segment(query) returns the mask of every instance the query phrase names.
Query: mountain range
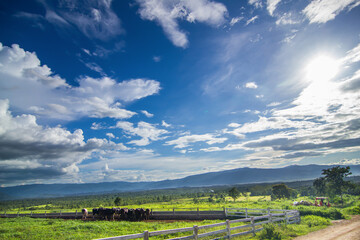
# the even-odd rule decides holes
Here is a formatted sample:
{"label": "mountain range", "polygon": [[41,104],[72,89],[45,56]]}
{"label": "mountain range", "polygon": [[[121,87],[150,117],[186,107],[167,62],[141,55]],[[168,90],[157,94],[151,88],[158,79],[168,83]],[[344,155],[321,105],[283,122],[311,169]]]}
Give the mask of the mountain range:
{"label": "mountain range", "polygon": [[[332,165],[292,165],[288,167],[267,169],[255,168],[241,168],[230,170],[194,175],[179,179],[148,182],[125,182],[123,181],[113,182],[66,184],[34,184],[0,188],[0,200],[6,200],[30,198],[37,198],[58,197],[76,195],[95,194],[117,192],[123,192],[173,188],[188,187],[198,187],[224,185],[230,185],[256,183],[285,182],[304,180],[311,180],[320,177],[322,170],[333,167]],[[352,176],[360,176],[360,165],[350,165]]]}

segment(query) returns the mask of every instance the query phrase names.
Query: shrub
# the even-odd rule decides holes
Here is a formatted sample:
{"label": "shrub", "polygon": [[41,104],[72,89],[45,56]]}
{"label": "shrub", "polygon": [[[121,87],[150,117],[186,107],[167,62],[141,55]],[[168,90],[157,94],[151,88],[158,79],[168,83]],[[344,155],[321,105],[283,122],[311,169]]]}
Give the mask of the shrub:
{"label": "shrub", "polygon": [[302,223],[308,225],[308,227],[321,226],[325,225],[326,226],[331,224],[329,220],[323,217],[311,215],[309,215],[302,218]]}
{"label": "shrub", "polygon": [[346,208],[342,211],[346,214],[349,215],[359,215],[360,213],[360,206],[356,206],[352,207]]}
{"label": "shrub", "polygon": [[261,231],[259,235],[258,234],[259,239],[263,240],[267,239],[272,240],[281,240],[281,233],[276,229],[275,225],[271,224],[265,224],[264,227],[263,231]]}
{"label": "shrub", "polygon": [[299,211],[301,216],[314,215],[322,217],[329,218],[334,220],[339,219],[345,219],[345,216],[338,210],[333,208],[329,209],[320,208],[314,209],[301,209],[300,207]]}

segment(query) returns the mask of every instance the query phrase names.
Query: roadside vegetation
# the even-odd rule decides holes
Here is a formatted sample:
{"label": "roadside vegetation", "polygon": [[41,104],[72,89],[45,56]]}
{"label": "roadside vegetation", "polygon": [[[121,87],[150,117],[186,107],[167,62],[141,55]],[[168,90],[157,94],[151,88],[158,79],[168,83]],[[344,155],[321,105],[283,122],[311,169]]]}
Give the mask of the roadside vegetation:
{"label": "roadside vegetation", "polygon": [[[301,223],[287,226],[268,225],[254,237],[250,235],[236,239],[288,239],[324,228],[331,224],[331,220],[350,218],[350,216],[360,214],[359,182],[354,177],[352,182],[343,183],[340,191],[335,192],[331,182],[323,181],[321,194],[314,181],[270,184],[254,184],[235,186],[225,186],[202,188],[194,188],[174,189],[126,193],[115,193],[93,196],[77,196],[52,199],[31,199],[0,202],[0,212],[14,213],[19,212],[24,213],[61,212],[81,212],[82,207],[90,210],[95,207],[110,207],[145,208],[156,210],[171,210],[175,208],[182,208],[186,210],[204,209],[219,210],[225,208],[231,208],[294,209],[299,210],[302,217]],[[52,219],[35,219],[27,217],[11,218],[0,218],[0,239],[92,239],[138,233],[141,233],[146,230],[151,231],[189,227],[196,225],[205,225],[223,221],[224,220],[202,221],[153,221],[139,222],[113,221],[91,221]],[[314,203],[317,196],[325,196],[330,199],[331,207],[323,207],[299,205],[294,207],[293,203],[303,201]],[[153,239],[163,239],[181,236],[176,235],[158,237]]]}

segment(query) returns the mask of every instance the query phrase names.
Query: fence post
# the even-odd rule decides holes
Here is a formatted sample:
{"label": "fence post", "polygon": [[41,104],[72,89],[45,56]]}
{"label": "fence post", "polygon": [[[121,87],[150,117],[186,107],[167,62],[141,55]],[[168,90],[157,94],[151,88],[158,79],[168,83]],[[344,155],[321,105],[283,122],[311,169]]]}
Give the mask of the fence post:
{"label": "fence post", "polygon": [[46,210],[45,212],[45,217],[46,215]]}
{"label": "fence post", "polygon": [[226,220],[226,224],[227,234],[228,239],[231,239],[231,234],[230,221],[228,220]]}
{"label": "fence post", "polygon": [[17,213],[17,217],[19,217],[19,210]]}
{"label": "fence post", "polygon": [[272,214],[270,212],[269,216],[269,220],[271,224],[273,222],[272,219]]}
{"label": "fence post", "polygon": [[5,210],[4,215],[6,218],[6,212]]}
{"label": "fence post", "polygon": [[255,228],[254,221],[254,217],[251,217],[251,224],[253,236],[254,238],[256,234],[255,233]]}
{"label": "fence post", "polygon": [[30,216],[32,217],[32,212],[31,210]]}
{"label": "fence post", "polygon": [[173,208],[173,215],[175,215],[175,208]]}
{"label": "fence post", "polygon": [[227,218],[227,208],[223,207],[223,211],[224,211],[225,218]]}
{"label": "fence post", "polygon": [[77,211],[76,209],[75,215],[77,218]]}
{"label": "fence post", "polygon": [[197,225],[194,225],[193,228],[193,239],[196,240],[198,239],[198,235],[199,229]]}
{"label": "fence post", "polygon": [[245,213],[247,219],[248,217],[248,210],[249,209],[245,208]]}
{"label": "fence post", "polygon": [[143,239],[145,240],[149,240],[149,232],[148,231],[144,231],[144,235]]}
{"label": "fence post", "polygon": [[200,214],[199,211],[199,207],[197,207],[197,216],[201,215]]}
{"label": "fence post", "polygon": [[285,212],[285,225],[286,227],[288,223],[288,219],[287,212]]}
{"label": "fence post", "polygon": [[61,209],[59,215],[62,216],[62,214]]}

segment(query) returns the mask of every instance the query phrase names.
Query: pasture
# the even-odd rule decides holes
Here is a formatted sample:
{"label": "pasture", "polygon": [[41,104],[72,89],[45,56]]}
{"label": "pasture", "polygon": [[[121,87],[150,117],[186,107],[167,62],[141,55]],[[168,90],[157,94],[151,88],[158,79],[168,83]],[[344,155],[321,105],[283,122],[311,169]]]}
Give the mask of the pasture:
{"label": "pasture", "polygon": [[[17,218],[0,218],[0,239],[92,239],[131,234],[140,233],[144,232],[145,230],[154,231],[205,225],[215,223],[223,222],[223,220],[183,221],[146,221],[138,222],[116,221],[90,221],[74,220],[52,219],[37,219],[26,217],[21,217]],[[353,214],[360,214],[360,209],[358,196],[346,196],[346,201],[343,207],[339,206],[328,208],[324,207],[304,206],[292,206],[293,201],[307,200],[313,202],[315,198],[307,197],[300,197],[289,200],[284,199],[280,200],[271,201],[269,196],[244,196],[237,198],[235,202],[231,198],[226,198],[219,202],[215,197],[213,201],[209,201],[209,197],[189,198],[179,198],[169,201],[127,205],[121,207],[136,208],[147,208],[155,210],[170,210],[175,208],[198,209],[221,209],[225,207],[230,208],[295,209],[299,210],[302,217],[301,224],[298,224],[276,227],[276,231],[282,236],[282,239],[287,239],[326,227],[330,224],[330,220],[345,218]],[[14,209],[8,209],[6,213],[27,212],[40,213],[45,211],[52,212],[68,212],[81,211],[81,209],[65,209],[53,204],[35,205]],[[236,239],[260,239],[263,233],[259,232],[255,238],[250,235],[237,238]],[[172,238],[182,236],[181,234],[163,236],[153,237],[150,239],[161,239]],[[91,209],[98,206],[86,206],[85,207]],[[103,206],[106,207],[116,207],[113,205]]]}

